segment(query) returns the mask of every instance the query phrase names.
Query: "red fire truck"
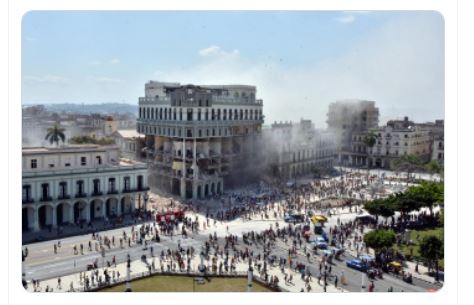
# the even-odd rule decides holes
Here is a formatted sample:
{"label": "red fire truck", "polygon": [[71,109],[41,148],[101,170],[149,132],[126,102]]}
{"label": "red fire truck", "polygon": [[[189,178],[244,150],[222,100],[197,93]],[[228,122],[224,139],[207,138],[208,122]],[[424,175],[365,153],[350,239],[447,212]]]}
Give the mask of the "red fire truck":
{"label": "red fire truck", "polygon": [[159,223],[169,223],[176,220],[181,222],[183,220],[184,216],[184,211],[182,210],[174,210],[176,211],[172,211],[160,212],[156,213],[156,221]]}

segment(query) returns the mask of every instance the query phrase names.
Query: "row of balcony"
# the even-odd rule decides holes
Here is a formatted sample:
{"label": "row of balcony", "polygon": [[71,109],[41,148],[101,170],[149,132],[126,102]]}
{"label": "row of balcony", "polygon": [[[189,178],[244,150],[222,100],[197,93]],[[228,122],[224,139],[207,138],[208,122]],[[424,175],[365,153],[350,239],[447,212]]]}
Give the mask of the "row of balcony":
{"label": "row of balcony", "polygon": [[[148,187],[140,187],[142,188],[130,189],[132,188],[123,189],[121,193],[130,193],[144,191],[148,191],[151,189]],[[54,200],[51,196],[47,196],[45,197],[41,197],[38,202],[49,202]],[[74,197],[75,198],[85,198],[89,196],[87,193],[83,192],[79,193],[76,193]],[[71,199],[71,195],[59,195],[56,200],[64,200]],[[32,198],[23,198],[21,202],[25,204],[29,203],[33,203],[36,201]],[[98,196],[102,196],[104,192],[98,191],[94,192],[93,192],[89,195],[92,197]],[[109,190],[107,193],[108,195],[119,194],[119,190]]]}

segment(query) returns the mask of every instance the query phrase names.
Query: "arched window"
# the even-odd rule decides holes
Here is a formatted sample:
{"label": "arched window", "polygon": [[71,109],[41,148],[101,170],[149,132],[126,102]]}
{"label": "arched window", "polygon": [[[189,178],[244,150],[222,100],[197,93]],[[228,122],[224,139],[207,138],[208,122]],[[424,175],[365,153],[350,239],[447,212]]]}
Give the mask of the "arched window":
{"label": "arched window", "polygon": [[163,111],[162,110],[164,109],[160,108],[159,111],[159,119],[162,120],[163,118]]}
{"label": "arched window", "polygon": [[241,120],[243,120],[243,111],[244,110],[240,109],[240,113],[239,118]]}
{"label": "arched window", "polygon": [[234,120],[238,120],[238,110],[236,109],[234,109]]}
{"label": "arched window", "polygon": [[229,120],[232,120],[232,111],[233,110],[229,109]]}
{"label": "arched window", "polygon": [[249,110],[245,109],[245,115],[244,119],[247,120],[248,120],[248,111]]}

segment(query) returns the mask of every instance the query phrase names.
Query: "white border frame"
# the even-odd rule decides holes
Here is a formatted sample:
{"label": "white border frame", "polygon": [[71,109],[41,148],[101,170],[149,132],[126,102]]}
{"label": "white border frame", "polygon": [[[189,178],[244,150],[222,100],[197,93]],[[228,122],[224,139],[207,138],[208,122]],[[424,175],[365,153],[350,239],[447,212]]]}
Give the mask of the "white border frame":
{"label": "white border frame", "polygon": [[[8,160],[8,202],[8,220],[9,239],[8,246],[8,281],[9,303],[30,304],[47,304],[63,302],[70,304],[95,304],[99,302],[110,302],[136,303],[151,301],[163,303],[176,301],[206,303],[213,301],[249,302],[267,303],[275,301],[290,303],[296,301],[325,303],[335,301],[339,303],[357,303],[398,304],[408,302],[418,304],[444,304],[457,302],[458,276],[457,261],[458,237],[457,214],[458,192],[457,151],[458,143],[457,130],[458,107],[457,98],[457,44],[457,9],[455,1],[405,0],[392,1],[369,0],[349,1],[321,1],[317,3],[307,4],[300,0],[286,1],[271,1],[269,6],[262,2],[248,0],[238,1],[170,1],[155,4],[139,0],[123,2],[116,1],[111,2],[88,0],[77,1],[37,0],[11,0],[9,4],[9,78],[8,115],[11,119],[9,123],[9,137],[8,146],[10,158]],[[213,10],[217,9],[282,10],[352,10],[436,10],[444,16],[445,22],[445,102],[450,107],[445,107],[446,156],[445,165],[446,192],[445,251],[446,282],[442,290],[436,293],[392,293],[389,298],[385,293],[368,294],[364,293],[336,294],[260,294],[239,294],[237,298],[231,294],[211,293],[191,294],[164,293],[157,295],[152,293],[114,294],[67,293],[61,294],[27,293],[21,285],[21,263],[20,259],[21,241],[20,219],[21,211],[17,208],[20,201],[20,192],[21,178],[21,159],[17,157],[21,155],[21,139],[18,135],[21,125],[21,21],[24,14],[31,10],[153,10]]]}

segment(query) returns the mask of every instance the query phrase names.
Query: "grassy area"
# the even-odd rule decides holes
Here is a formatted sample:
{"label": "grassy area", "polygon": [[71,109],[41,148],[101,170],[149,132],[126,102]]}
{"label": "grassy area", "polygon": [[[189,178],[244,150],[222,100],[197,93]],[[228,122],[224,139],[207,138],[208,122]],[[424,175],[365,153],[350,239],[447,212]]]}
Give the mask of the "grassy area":
{"label": "grassy area", "polygon": [[[399,245],[401,246],[395,245],[393,248],[400,251],[406,255],[411,255],[414,257],[419,257],[419,244],[424,237],[427,236],[434,235],[443,240],[444,228],[440,227],[435,229],[423,230],[410,230],[410,238],[414,243],[414,245]],[[440,268],[444,270],[444,259],[439,260]]]}
{"label": "grassy area", "polygon": [[[194,277],[180,276],[155,276],[137,280],[131,282],[132,291],[137,292],[220,292],[246,292],[247,288],[247,279],[242,277],[236,278],[222,278],[216,277],[210,278],[210,282],[204,281],[204,284],[195,283],[193,288]],[[253,286],[253,292],[271,292],[271,290],[254,281]],[[123,292],[125,289],[125,283],[111,288],[100,290],[102,292]]]}

